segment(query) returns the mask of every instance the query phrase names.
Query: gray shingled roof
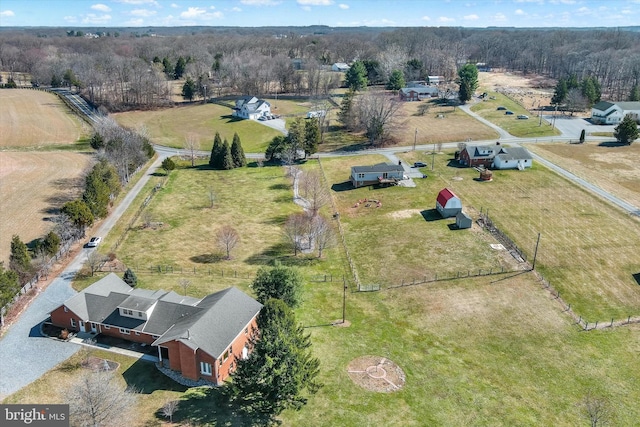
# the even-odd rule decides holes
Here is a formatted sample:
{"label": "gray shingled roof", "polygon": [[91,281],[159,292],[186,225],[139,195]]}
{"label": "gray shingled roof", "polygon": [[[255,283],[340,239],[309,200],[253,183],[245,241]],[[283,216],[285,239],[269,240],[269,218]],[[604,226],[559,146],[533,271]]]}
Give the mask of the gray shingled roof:
{"label": "gray shingled roof", "polygon": [[385,172],[389,172],[404,171],[404,168],[400,165],[385,163],[379,163],[379,164],[367,166],[352,166],[352,172],[359,173],[370,173],[374,172],[376,173]]}
{"label": "gray shingled roof", "polygon": [[[133,289],[116,275],[112,273],[82,291],[65,302],[65,306],[84,320],[143,332],[161,336],[154,344],[177,340],[194,349],[200,348],[216,358],[221,355],[261,309],[262,305],[246,294],[236,288],[229,288],[207,296],[200,300],[191,297],[181,296],[173,292]],[[155,304],[148,319],[134,318],[120,315],[118,307],[146,311]]]}
{"label": "gray shingled roof", "polygon": [[601,101],[597,103],[591,108],[596,109],[601,111],[605,111],[614,105],[613,103],[604,101]]}
{"label": "gray shingled roof", "polygon": [[510,147],[508,148],[502,148],[500,152],[496,157],[500,157],[500,159],[508,161],[511,160],[531,160],[532,158],[531,154],[525,148],[521,147]]}
{"label": "gray shingled roof", "polygon": [[180,341],[192,348],[200,348],[214,357],[219,358],[237,336],[249,323],[262,307],[260,303],[236,288],[232,287],[203,298],[197,305],[202,310],[190,316],[183,317],[161,337],[152,344],[157,345],[174,340]]}

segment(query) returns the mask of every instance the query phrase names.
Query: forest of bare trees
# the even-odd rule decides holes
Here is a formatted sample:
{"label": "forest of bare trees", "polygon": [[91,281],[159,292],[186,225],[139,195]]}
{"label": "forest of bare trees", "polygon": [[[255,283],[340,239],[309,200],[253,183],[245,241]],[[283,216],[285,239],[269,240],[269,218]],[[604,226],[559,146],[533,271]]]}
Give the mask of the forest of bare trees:
{"label": "forest of bare trees", "polygon": [[[458,28],[336,28],[322,27],[288,28],[236,28],[197,27],[193,28],[135,29],[70,31],[62,28],[36,29],[3,28],[0,32],[0,70],[9,74],[28,73],[35,84],[48,85],[52,83],[79,87],[88,100],[111,110],[154,107],[170,103],[170,80],[190,77],[197,85],[197,97],[247,94],[262,95],[289,94],[323,98],[340,83],[338,73],[327,72],[332,63],[362,60],[369,64],[370,83],[385,80],[391,72],[400,68],[408,80],[423,79],[428,75],[441,75],[453,81],[460,66],[468,62],[485,64],[494,69],[544,75],[554,79],[575,75],[580,79],[588,76],[597,78],[602,88],[603,100],[627,100],[633,87],[640,84],[640,33],[637,27],[602,29],[526,29],[500,28],[480,29]],[[89,31],[102,36],[98,38],[83,37]],[[173,69],[181,61],[185,68],[179,73]]]}

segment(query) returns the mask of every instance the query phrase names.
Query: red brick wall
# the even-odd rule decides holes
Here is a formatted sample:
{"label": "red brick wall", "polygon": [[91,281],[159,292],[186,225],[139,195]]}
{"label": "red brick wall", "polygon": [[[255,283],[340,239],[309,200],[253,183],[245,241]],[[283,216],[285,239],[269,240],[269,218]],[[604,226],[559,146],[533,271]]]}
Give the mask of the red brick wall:
{"label": "red brick wall", "polygon": [[179,347],[181,363],[180,364],[180,370],[185,378],[196,380],[200,378],[199,366],[199,362],[197,360],[197,355],[195,351],[182,343],[178,343]]}
{"label": "red brick wall", "polygon": [[[119,338],[133,342],[151,344],[156,340],[150,335],[141,332],[140,335],[136,335],[134,330],[130,330],[130,334],[124,334],[119,331],[119,327],[111,326],[107,330],[104,325],[99,325],[98,323],[97,328],[98,332],[104,335]],[[87,329],[90,330],[90,322]]]}
{"label": "red brick wall", "polygon": [[[51,312],[51,323],[56,326],[60,327],[65,328],[70,331],[79,331],[79,324],[80,320],[78,316],[74,313],[69,310],[66,313],[64,310],[64,306],[61,306]],[[72,317],[75,321],[75,328],[71,326],[71,321]]]}

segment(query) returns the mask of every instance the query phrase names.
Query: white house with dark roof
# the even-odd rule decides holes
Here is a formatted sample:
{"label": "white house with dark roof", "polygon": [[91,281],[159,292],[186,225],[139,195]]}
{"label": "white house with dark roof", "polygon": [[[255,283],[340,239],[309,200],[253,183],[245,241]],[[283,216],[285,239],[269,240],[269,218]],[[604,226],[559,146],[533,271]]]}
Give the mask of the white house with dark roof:
{"label": "white house with dark roof", "polygon": [[402,165],[399,165],[387,163],[379,163],[379,164],[368,166],[353,166],[351,169],[351,173],[350,180],[355,188],[376,184],[396,184],[404,178],[404,169]]}
{"label": "white house with dark roof", "polygon": [[256,327],[256,318],[262,305],[246,294],[234,287],[223,290],[199,299],[161,290],[156,291],[132,288],[116,275],[112,273],[72,297],[62,305],[51,312],[51,324],[73,331],[100,334],[157,347],[160,361],[164,366],[180,373],[183,377],[193,380],[203,379],[215,384],[221,384],[233,370],[237,359],[246,358],[249,351],[249,339]]}
{"label": "white house with dark roof", "polygon": [[243,97],[237,100],[232,115],[236,117],[247,119],[256,120],[263,116],[269,115],[271,114],[270,103],[265,100],[258,99],[257,97],[252,96]]}
{"label": "white house with dark roof", "polygon": [[466,146],[459,154],[459,163],[469,167],[479,167],[499,169],[516,169],[523,170],[532,166],[532,156],[524,147],[506,147],[498,143],[489,145],[472,145]]}
{"label": "white house with dark roof", "polygon": [[349,70],[350,68],[349,64],[337,62],[339,63],[334,63],[331,68],[332,71],[337,72],[345,72]]}
{"label": "white house with dark roof", "polygon": [[640,102],[619,102],[615,103],[604,101],[596,103],[592,108],[591,119],[592,123],[610,125],[620,123],[626,115],[630,115],[636,122],[640,124]]}

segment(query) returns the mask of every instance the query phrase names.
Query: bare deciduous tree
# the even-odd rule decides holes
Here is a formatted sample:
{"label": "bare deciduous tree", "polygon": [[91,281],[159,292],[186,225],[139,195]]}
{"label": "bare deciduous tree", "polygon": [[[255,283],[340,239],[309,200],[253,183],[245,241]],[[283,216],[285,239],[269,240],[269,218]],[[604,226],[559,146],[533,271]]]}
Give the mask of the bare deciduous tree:
{"label": "bare deciduous tree", "polygon": [[179,405],[179,401],[175,400],[170,400],[166,402],[165,403],[161,410],[162,415],[169,418],[170,423],[173,423],[173,416],[177,410]]}
{"label": "bare deciduous tree", "polygon": [[311,217],[305,213],[301,212],[290,215],[287,219],[284,226],[284,234],[287,240],[291,245],[294,251],[294,256],[297,256],[298,252],[306,250],[310,248],[310,241],[311,235],[310,231],[311,221]]}
{"label": "bare deciduous tree", "polygon": [[187,290],[190,285],[191,285],[191,281],[187,279],[181,278],[183,279],[179,279],[178,283],[183,289],[183,295],[187,296]]}
{"label": "bare deciduous tree", "polygon": [[356,107],[358,120],[361,128],[365,130],[368,139],[371,145],[376,146],[383,145],[388,138],[392,130],[398,125],[397,121],[398,115],[401,105],[396,98],[384,92],[368,92],[357,98]]}
{"label": "bare deciduous tree", "polygon": [[580,404],[580,410],[583,415],[589,422],[591,427],[602,427],[610,424],[612,415],[610,404],[606,398],[595,396],[590,390]]}
{"label": "bare deciduous tree", "polygon": [[312,219],[311,226],[311,233],[313,242],[318,252],[318,258],[322,258],[323,251],[335,244],[335,234],[333,228],[327,219],[321,215],[317,215]]}
{"label": "bare deciduous tree", "polygon": [[240,237],[238,233],[233,227],[227,225],[220,228],[216,234],[216,243],[218,247],[226,253],[226,258],[227,260],[231,259],[230,253],[236,246],[240,240]]}
{"label": "bare deciduous tree", "polygon": [[309,203],[309,212],[311,216],[316,216],[319,210],[330,201],[330,195],[325,185],[321,174],[317,171],[310,171],[303,174],[301,179],[300,188],[303,192],[303,196]]}
{"label": "bare deciduous tree", "polygon": [[88,254],[87,259],[87,264],[89,267],[91,272],[91,276],[93,276],[96,271],[98,271],[98,270],[105,261],[106,257],[102,255],[95,251],[93,251]]}
{"label": "bare deciduous tree", "polygon": [[191,166],[195,167],[196,151],[200,149],[200,143],[198,137],[194,134],[190,133],[185,137],[184,146],[185,150],[186,150],[191,161]]}
{"label": "bare deciduous tree", "polygon": [[73,425],[93,427],[127,425],[130,418],[126,415],[135,408],[136,392],[131,389],[126,389],[119,384],[113,374],[109,372],[87,372],[71,385],[66,394],[70,409],[70,417]]}

